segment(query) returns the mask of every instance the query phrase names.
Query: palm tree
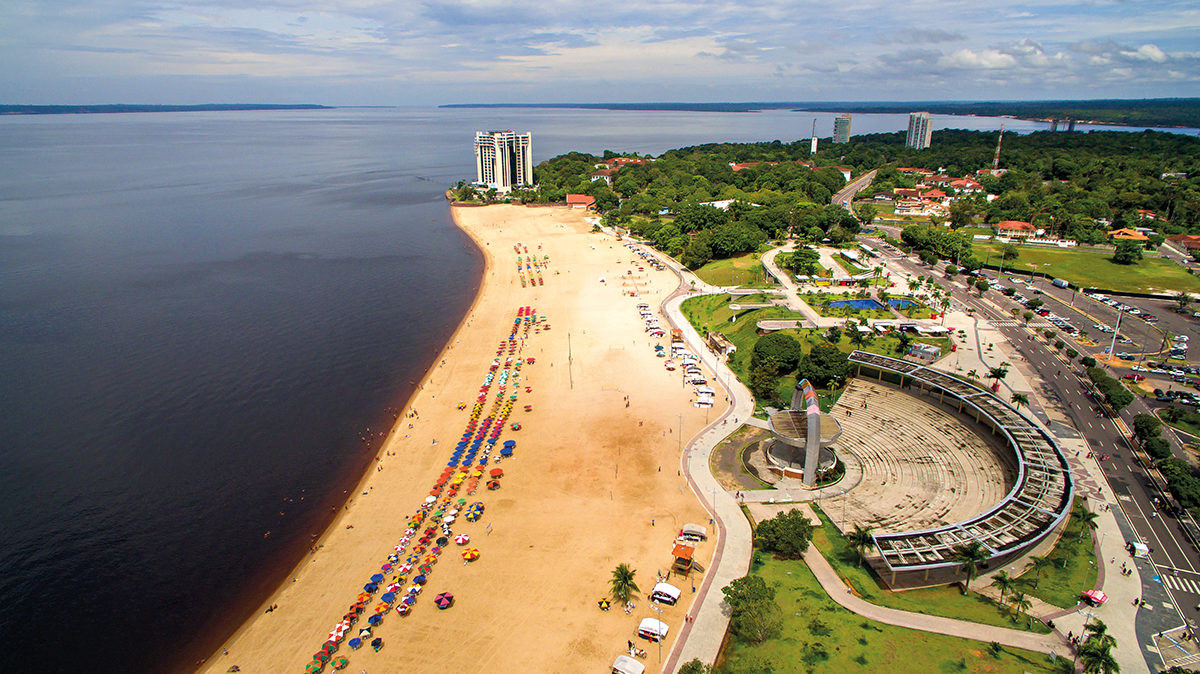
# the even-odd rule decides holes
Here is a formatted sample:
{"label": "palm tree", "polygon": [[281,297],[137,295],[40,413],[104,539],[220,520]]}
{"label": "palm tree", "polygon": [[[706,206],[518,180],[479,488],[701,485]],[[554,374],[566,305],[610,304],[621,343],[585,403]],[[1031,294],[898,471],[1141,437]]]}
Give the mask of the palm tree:
{"label": "palm tree", "polygon": [[967,545],[956,548],[953,559],[962,563],[962,571],[967,575],[967,581],[964,585],[964,590],[969,589],[969,584],[978,576],[979,564],[987,559],[988,555],[979,541],[973,541]]}
{"label": "palm tree", "polygon": [[1027,394],[1021,393],[1014,393],[1011,398],[1011,402],[1016,406],[1019,411],[1022,405],[1027,406],[1029,405],[1029,398]]}
{"label": "palm tree", "polygon": [[617,566],[612,573],[612,579],[610,580],[611,594],[615,599],[628,604],[633,594],[641,590],[634,581],[636,570],[630,568],[629,565],[622,563]]}
{"label": "palm tree", "polygon": [[1007,364],[1002,364],[1001,366],[995,367],[990,367],[988,376],[986,377],[995,381],[995,388],[998,389],[999,381],[1004,379],[1008,373]]}
{"label": "palm tree", "polygon": [[968,371],[967,376],[969,378],[973,379],[977,379],[979,376],[977,370],[973,369]]}
{"label": "palm tree", "polygon": [[1111,653],[1110,648],[1090,643],[1086,643],[1079,649],[1078,658],[1086,674],[1116,674],[1120,673],[1120,667]]}
{"label": "palm tree", "polygon": [[1084,630],[1087,635],[1086,643],[1105,648],[1113,648],[1117,645],[1115,638],[1108,634],[1106,624],[1101,620],[1097,619],[1096,621],[1085,626]]}
{"label": "palm tree", "polygon": [[1079,522],[1081,526],[1080,534],[1077,540],[1081,539],[1084,532],[1090,532],[1098,529],[1098,514],[1081,507],[1076,509],[1075,517]]}
{"label": "palm tree", "polygon": [[1009,604],[1017,615],[1018,614],[1028,612],[1032,607],[1032,602],[1028,599],[1024,593],[1015,593],[1009,597]]}
{"label": "palm tree", "polygon": [[1001,602],[1003,602],[1007,594],[1013,590],[1015,586],[1013,578],[1007,572],[1002,570],[995,575],[990,586],[999,588]]}
{"label": "palm tree", "polygon": [[859,524],[855,524],[855,530],[847,535],[848,544],[857,551],[859,555],[859,568],[865,559],[865,553],[874,543],[874,537],[871,527],[863,527]]}
{"label": "palm tree", "polygon": [[1053,561],[1045,556],[1031,556],[1026,566],[1026,569],[1033,569],[1035,577],[1035,590],[1040,582],[1040,578],[1043,572],[1053,566]]}

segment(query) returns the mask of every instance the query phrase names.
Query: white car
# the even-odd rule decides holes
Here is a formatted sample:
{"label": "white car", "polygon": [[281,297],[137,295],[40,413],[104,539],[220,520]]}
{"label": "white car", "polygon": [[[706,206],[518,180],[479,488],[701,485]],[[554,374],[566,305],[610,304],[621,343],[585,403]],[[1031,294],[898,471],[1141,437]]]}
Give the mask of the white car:
{"label": "white car", "polygon": [[1177,335],[1173,337],[1173,341],[1178,342],[1189,342],[1189,337],[1185,335]]}
{"label": "white car", "polygon": [[1137,365],[1136,365],[1131,368],[1132,371],[1137,372],[1149,372],[1150,370],[1144,367]]}
{"label": "white car", "polygon": [[1156,374],[1168,374],[1168,371],[1164,369],[1160,368],[1152,368],[1151,367],[1150,372]]}

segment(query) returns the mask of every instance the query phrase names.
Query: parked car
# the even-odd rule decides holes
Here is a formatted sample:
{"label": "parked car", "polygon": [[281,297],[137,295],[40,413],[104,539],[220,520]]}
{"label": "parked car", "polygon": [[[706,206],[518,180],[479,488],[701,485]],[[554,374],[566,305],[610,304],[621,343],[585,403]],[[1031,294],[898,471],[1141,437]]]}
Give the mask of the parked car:
{"label": "parked car", "polygon": [[1150,371],[1146,368],[1138,365],[1134,365],[1131,369],[1135,372],[1147,372]]}

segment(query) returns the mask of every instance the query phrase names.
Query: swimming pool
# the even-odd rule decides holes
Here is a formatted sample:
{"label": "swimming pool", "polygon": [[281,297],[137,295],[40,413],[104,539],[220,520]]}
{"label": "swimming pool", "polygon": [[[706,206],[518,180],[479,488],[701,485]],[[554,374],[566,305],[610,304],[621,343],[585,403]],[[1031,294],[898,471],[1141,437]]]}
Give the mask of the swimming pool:
{"label": "swimming pool", "polygon": [[854,299],[852,300],[838,300],[830,302],[829,306],[834,307],[845,307],[849,308],[871,310],[885,308],[882,304],[873,299]]}
{"label": "swimming pool", "polygon": [[902,309],[906,309],[912,307],[916,305],[916,303],[910,300],[904,299],[889,299],[888,302],[891,305],[896,308]]}

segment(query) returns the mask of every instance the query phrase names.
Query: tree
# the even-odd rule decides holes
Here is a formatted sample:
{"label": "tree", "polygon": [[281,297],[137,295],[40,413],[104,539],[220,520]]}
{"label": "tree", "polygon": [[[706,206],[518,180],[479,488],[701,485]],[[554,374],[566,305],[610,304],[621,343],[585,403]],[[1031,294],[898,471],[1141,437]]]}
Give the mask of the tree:
{"label": "tree", "polygon": [[780,378],[780,372],[782,368],[777,358],[768,357],[756,362],[752,362],[749,372],[749,387],[758,401],[771,401],[775,399]]}
{"label": "tree", "polygon": [[1087,674],[1116,674],[1120,673],[1120,667],[1111,653],[1111,648],[1098,644],[1087,642],[1078,650],[1078,658],[1083,670]]}
{"label": "tree", "polygon": [[1148,439],[1144,444],[1143,448],[1150,456],[1159,461],[1169,458],[1173,456],[1173,451],[1169,442],[1159,437]]}
{"label": "tree", "polygon": [[919,258],[922,262],[928,265],[934,265],[938,260],[936,253],[928,249],[920,250]]}
{"label": "tree", "polygon": [[1008,364],[1002,364],[1001,366],[991,367],[987,376],[988,379],[994,380],[997,384],[1002,380],[1006,378],[1009,372],[1006,366]]}
{"label": "tree", "polygon": [[955,265],[949,264],[945,266],[945,276],[952,278],[958,274],[959,270]]}
{"label": "tree", "polygon": [[813,347],[802,359],[797,369],[798,376],[809,380],[815,387],[822,388],[828,387],[832,383],[840,383],[849,372],[849,365],[846,354],[840,351],[834,344],[824,342]]}
{"label": "tree", "polygon": [[1000,592],[1000,598],[1003,603],[1006,595],[1015,588],[1015,580],[1009,575],[1007,571],[1002,570],[994,576],[990,586],[998,588]]}
{"label": "tree", "polygon": [[1009,604],[1013,609],[1015,613],[1024,613],[1028,611],[1032,608],[1032,602],[1026,597],[1025,593],[1014,593],[1010,598]]}
{"label": "tree", "polygon": [[874,536],[871,527],[863,527],[859,524],[855,524],[855,529],[847,535],[847,539],[850,546],[855,549],[859,556],[859,567],[865,560],[865,554],[874,544]]}
{"label": "tree", "polygon": [[1033,298],[1025,302],[1025,307],[1031,310],[1036,310],[1041,307],[1044,303],[1042,299],[1037,298]]}
{"label": "tree", "polygon": [[1189,304],[1191,304],[1194,299],[1192,295],[1185,291],[1180,291],[1175,297],[1175,299],[1178,304],[1181,311],[1186,310]]}
{"label": "tree", "polygon": [[950,227],[955,230],[964,227],[970,226],[973,222],[973,214],[970,203],[959,198],[953,202],[950,207],[949,219]]}
{"label": "tree", "polygon": [[763,549],[785,559],[799,558],[807,549],[812,536],[812,528],[806,517],[798,510],[794,508],[785,513],[780,513],[776,517],[760,522],[755,531],[755,542]]}
{"label": "tree", "polygon": [[697,658],[694,659],[683,665],[677,670],[677,674],[711,674],[711,666],[705,664]]}
{"label": "tree", "polygon": [[838,344],[841,340],[842,336],[842,332],[840,328],[836,326],[831,326],[824,334],[825,339],[832,344]]}
{"label": "tree", "polygon": [[913,341],[913,338],[906,332],[900,332],[897,337],[898,341],[896,349],[897,353],[906,353]]}
{"label": "tree", "polygon": [[1035,578],[1035,589],[1037,589],[1042,574],[1053,566],[1053,560],[1046,556],[1031,556],[1025,568],[1034,572]]}
{"label": "tree", "polygon": [[962,565],[962,571],[967,577],[967,581],[964,585],[964,589],[969,589],[969,585],[978,575],[980,563],[986,560],[988,556],[981,543],[977,541],[973,541],[967,545],[956,548],[953,558],[955,561],[959,561]]}
{"label": "tree", "polygon": [[780,332],[774,332],[759,338],[753,345],[751,363],[752,367],[768,359],[774,359],[778,365],[777,374],[781,372],[789,372],[795,369],[804,355],[802,347],[798,341],[791,335]]}
{"label": "tree", "polygon": [[988,281],[985,279],[978,279],[974,284],[974,286],[978,292],[981,297],[984,292],[988,291],[990,287]]}
{"label": "tree", "polygon": [[1112,259],[1116,264],[1129,265],[1135,263],[1143,258],[1142,248],[1136,241],[1128,240],[1122,240],[1117,243]]}
{"label": "tree", "polygon": [[613,598],[627,604],[635,593],[641,591],[634,579],[636,574],[636,570],[631,569],[627,564],[621,563],[613,570],[610,582],[610,591]]}
{"label": "tree", "polygon": [[736,633],[756,642],[760,643],[779,630],[782,623],[782,611],[774,600],[775,592],[760,576],[744,576],[733,581],[722,589],[725,604],[730,608],[731,625]]}
{"label": "tree", "polygon": [[1086,368],[1093,368],[1096,366],[1097,362],[1095,358],[1090,356],[1085,356],[1080,359],[1080,363]]}
{"label": "tree", "polygon": [[1012,261],[1018,259],[1020,252],[1018,246],[1011,244],[1005,244],[1001,250],[1001,256],[1004,261]]}
{"label": "tree", "polygon": [[872,204],[865,204],[858,206],[855,210],[855,215],[864,227],[871,225],[878,214],[878,209]]}
{"label": "tree", "polygon": [[1116,639],[1107,633],[1107,625],[1101,620],[1098,619],[1093,622],[1085,626],[1084,631],[1087,636],[1085,643],[1089,643],[1098,646],[1106,648],[1116,648]]}
{"label": "tree", "polygon": [[797,274],[809,276],[815,276],[820,258],[819,252],[812,248],[808,247],[801,247],[792,252],[788,257],[785,266],[790,270]]}
{"label": "tree", "polygon": [[1081,526],[1079,539],[1086,532],[1094,532],[1098,527],[1098,523],[1099,515],[1094,512],[1086,510],[1085,508],[1080,507],[1076,508],[1075,517]]}
{"label": "tree", "polygon": [[1024,312],[1022,316],[1024,320],[1027,325],[1031,321],[1035,314],[1031,312]]}
{"label": "tree", "polygon": [[1066,355],[1067,355],[1069,359],[1073,360],[1079,356],[1079,352],[1072,348],[1068,348],[1066,351]]}
{"label": "tree", "polygon": [[1011,402],[1016,406],[1018,410],[1023,406],[1029,407],[1029,398],[1027,394],[1023,393],[1013,393],[1011,397]]}
{"label": "tree", "polygon": [[1133,425],[1134,433],[1143,443],[1150,439],[1161,437],[1162,422],[1158,418],[1151,414],[1137,414],[1133,420]]}

